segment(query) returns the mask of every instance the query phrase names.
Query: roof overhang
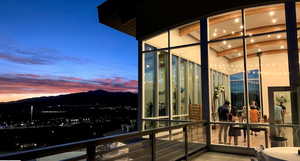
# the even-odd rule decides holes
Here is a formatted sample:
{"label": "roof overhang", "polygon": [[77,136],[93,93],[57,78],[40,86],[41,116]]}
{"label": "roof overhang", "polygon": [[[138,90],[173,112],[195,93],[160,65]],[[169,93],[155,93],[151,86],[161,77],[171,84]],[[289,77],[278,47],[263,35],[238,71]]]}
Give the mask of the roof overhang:
{"label": "roof overhang", "polygon": [[120,31],[136,37],[138,39],[143,39],[154,34],[168,29],[175,26],[184,24],[198,19],[202,16],[209,16],[215,14],[245,7],[249,7],[266,4],[273,3],[286,2],[283,0],[229,0],[225,1],[209,0],[205,1],[195,0],[186,1],[170,0],[108,0],[102,4],[98,7],[99,17],[100,23],[107,25]]}

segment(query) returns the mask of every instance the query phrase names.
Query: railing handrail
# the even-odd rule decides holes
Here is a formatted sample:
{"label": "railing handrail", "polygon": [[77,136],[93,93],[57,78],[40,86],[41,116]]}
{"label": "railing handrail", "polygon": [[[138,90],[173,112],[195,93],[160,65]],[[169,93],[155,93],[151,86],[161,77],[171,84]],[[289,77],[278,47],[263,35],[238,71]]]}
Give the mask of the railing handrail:
{"label": "railing handrail", "polygon": [[174,129],[182,128],[187,126],[196,125],[207,123],[207,121],[197,121],[195,122],[190,122],[172,126],[157,128],[149,130],[137,131],[132,132],[123,134],[119,134],[115,135],[96,138],[89,139],[85,140],[62,144],[44,147],[30,150],[9,153],[0,155],[0,160],[3,159],[24,159],[26,160],[39,158],[43,157],[57,154],[67,152],[78,150],[83,148],[87,148],[87,146],[92,145],[96,145],[105,144],[117,141],[125,140],[131,138],[153,134]]}

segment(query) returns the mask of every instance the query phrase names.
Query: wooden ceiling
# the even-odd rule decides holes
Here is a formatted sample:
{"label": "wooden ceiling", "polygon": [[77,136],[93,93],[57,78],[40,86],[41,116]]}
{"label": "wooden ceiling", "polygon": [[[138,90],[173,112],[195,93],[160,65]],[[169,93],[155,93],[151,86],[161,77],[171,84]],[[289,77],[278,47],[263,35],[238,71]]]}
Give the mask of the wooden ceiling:
{"label": "wooden ceiling", "polygon": [[[280,39],[276,39],[266,39],[266,40],[254,43],[249,43],[245,46],[247,46],[248,53],[247,57],[249,58],[257,56],[257,52],[253,52],[253,50],[261,48],[265,46],[274,46],[274,48],[270,48],[267,50],[260,51],[263,55],[282,54],[286,54],[287,50],[285,49],[277,49],[281,44],[285,44],[287,43],[285,38]],[[285,22],[280,23],[282,24],[261,25],[257,27],[249,28],[246,29],[246,35],[253,35],[272,32],[285,30],[286,28]],[[243,45],[236,46],[232,48],[225,48],[221,51],[216,50],[212,44],[211,46],[217,54],[217,56],[223,56],[230,60],[228,62],[234,62],[243,59],[243,56],[237,55],[233,57],[227,57],[230,55],[237,53],[243,53]],[[236,11],[220,15],[209,18],[209,25],[216,25],[228,21],[233,21],[237,18],[241,18],[241,11]],[[245,16],[260,14],[265,14],[271,11],[280,11],[284,10],[284,5],[271,5],[273,6],[261,7],[253,8],[245,10]],[[184,36],[188,35],[195,38],[191,33],[200,31],[200,23],[193,23],[195,24],[190,24],[182,27],[178,29],[179,35]],[[212,40],[219,40],[242,36],[241,35],[242,29],[241,27],[240,31],[230,33],[216,37],[212,38]],[[297,4],[297,9],[298,7],[300,11],[300,4]],[[297,23],[297,26],[300,26],[300,23]],[[248,51],[252,49],[252,53]],[[199,42],[199,37],[198,40]],[[214,44],[217,45],[219,44]]]}

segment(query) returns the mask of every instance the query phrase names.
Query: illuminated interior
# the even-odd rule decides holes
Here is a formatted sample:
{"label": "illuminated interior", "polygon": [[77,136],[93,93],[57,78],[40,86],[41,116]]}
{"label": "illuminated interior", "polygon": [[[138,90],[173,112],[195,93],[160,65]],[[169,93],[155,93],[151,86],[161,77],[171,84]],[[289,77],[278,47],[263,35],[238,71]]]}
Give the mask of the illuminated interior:
{"label": "illuminated interior", "polygon": [[[237,122],[245,124],[245,127],[253,124],[262,123],[266,125],[259,133],[258,136],[250,135],[250,141],[245,140],[246,133],[243,141],[243,129],[237,146],[247,146],[255,147],[265,142],[264,134],[264,130],[270,131],[271,135],[275,135],[274,129],[268,126],[275,121],[275,107],[280,106],[286,108],[282,117],[282,123],[288,124],[292,124],[292,113],[291,96],[290,91],[286,90],[272,92],[273,89],[284,89],[290,87],[290,77],[287,38],[285,8],[284,4],[275,4],[242,9],[212,16],[207,18],[208,40],[208,53],[209,85],[210,121],[217,123],[211,127],[211,142],[214,144],[222,144],[218,139],[218,126],[217,122],[221,122],[218,117],[218,108],[224,104],[225,100],[230,101],[230,108],[241,112],[244,108],[249,111],[254,103],[259,115],[259,122],[252,122],[249,113],[245,119],[240,117]],[[193,110],[197,108],[203,109],[201,87],[201,70],[204,68],[201,65],[201,58],[200,21],[194,21],[194,22],[182,25],[145,40],[142,42],[143,48],[144,67],[143,88],[143,112],[142,119],[198,120],[193,116]],[[288,146],[293,144],[293,135],[292,128],[284,128]],[[297,16],[297,26],[299,26],[300,18],[300,12]],[[276,146],[272,141],[268,143],[272,146]],[[203,113],[197,118],[201,121]],[[300,9],[300,4],[297,4],[297,10]],[[247,132],[252,133],[254,129]]]}

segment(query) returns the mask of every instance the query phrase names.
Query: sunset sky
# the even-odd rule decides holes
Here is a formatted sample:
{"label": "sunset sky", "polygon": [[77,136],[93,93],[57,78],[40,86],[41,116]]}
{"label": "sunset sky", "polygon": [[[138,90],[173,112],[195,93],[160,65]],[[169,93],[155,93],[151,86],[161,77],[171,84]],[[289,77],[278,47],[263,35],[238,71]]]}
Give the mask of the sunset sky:
{"label": "sunset sky", "polygon": [[96,7],[105,0],[0,0],[0,19],[1,19],[0,32],[0,102],[3,102],[33,97],[55,95],[78,92],[101,89],[109,91],[127,91],[136,92],[137,86],[137,41],[132,37],[98,23],[97,11]]}

